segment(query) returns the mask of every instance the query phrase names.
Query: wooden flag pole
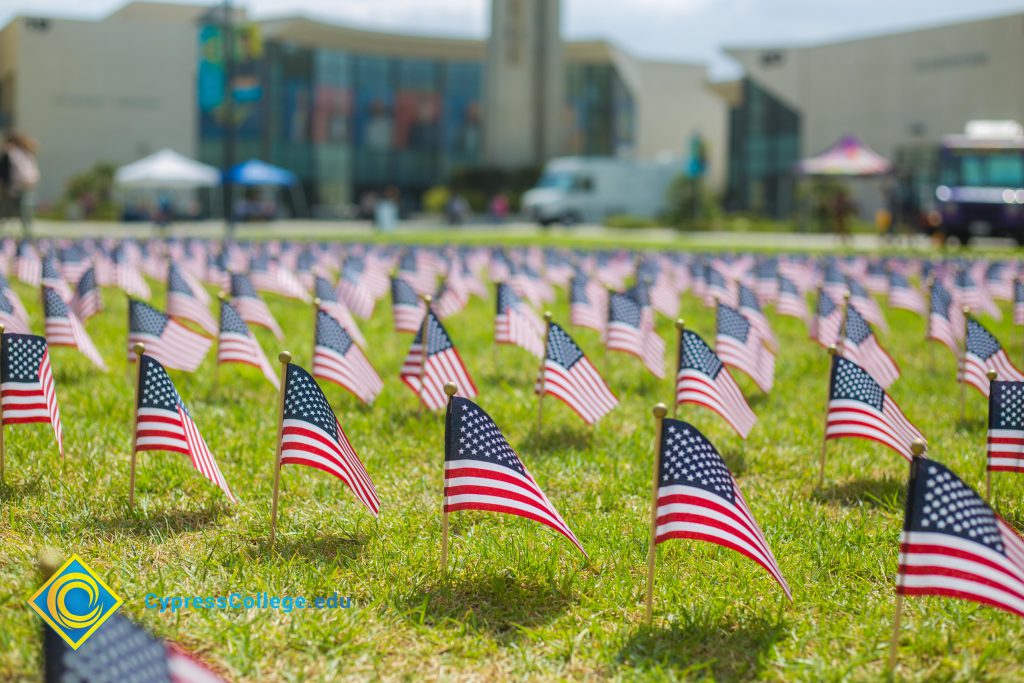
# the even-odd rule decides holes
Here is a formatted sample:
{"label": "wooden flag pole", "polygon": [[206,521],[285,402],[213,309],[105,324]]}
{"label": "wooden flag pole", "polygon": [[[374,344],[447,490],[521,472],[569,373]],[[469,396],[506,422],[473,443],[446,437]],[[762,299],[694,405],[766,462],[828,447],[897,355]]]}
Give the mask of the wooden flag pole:
{"label": "wooden flag pole", "polygon": [[292,357],[288,351],[283,351],[278,354],[278,359],[282,366],[279,397],[279,414],[274,472],[271,518],[270,531],[270,543],[272,546],[275,542],[280,479],[280,464],[282,448],[283,416],[286,390],[287,386],[287,369]]}
{"label": "wooden flag pole", "polygon": [[672,416],[675,420],[678,410],[678,378],[681,371],[683,359],[683,340],[685,329],[685,321],[680,318],[675,321],[675,326],[677,330],[677,356],[676,373],[674,381],[673,394],[673,402]]}
{"label": "wooden flag pole", "polygon": [[[987,503],[991,504],[992,472],[990,468],[990,463],[987,455],[986,460],[986,493],[985,498]],[[991,401],[992,389],[991,385],[997,380],[998,374],[995,369],[990,368],[986,373],[990,383],[990,391],[989,395]],[[990,404],[990,414],[991,412],[991,403]],[[991,415],[989,419],[991,420]]]}
{"label": "wooden flag pole", "polygon": [[819,479],[819,487],[824,486],[825,476],[826,453],[828,444],[827,431],[827,424],[828,420],[829,404],[831,393],[831,368],[838,351],[835,344],[828,346],[828,352],[830,355],[830,364],[828,384],[828,393],[826,401],[826,410],[825,408],[826,417],[820,456]]}
{"label": "wooden flag pole", "polygon": [[929,349],[929,366],[934,368],[934,344],[927,344],[930,339],[931,318],[932,298],[932,292],[934,284],[934,275],[929,275],[925,283],[927,295],[926,304],[926,324],[924,340]]}
{"label": "wooden flag pole", "polygon": [[653,459],[649,547],[647,573],[645,619],[647,624],[651,624],[653,607],[653,591],[656,555],[657,500],[658,496],[659,472],[663,423],[664,419],[667,414],[667,407],[662,403],[657,403],[652,410],[656,421],[654,458]]}
{"label": "wooden flag pole", "polygon": [[316,352],[317,341],[318,333],[317,335],[319,317],[319,313],[322,303],[321,299],[318,297],[313,298],[313,317],[314,319],[313,332],[312,353],[310,361],[310,368],[312,368]]}
{"label": "wooden flag pole", "polygon": [[420,373],[419,375],[420,385],[417,395],[418,400],[417,413],[418,418],[421,415],[423,406],[422,393],[425,382],[425,369],[428,352],[428,335],[429,321],[431,309],[432,296],[428,294],[423,297],[425,307],[425,311],[421,331],[421,350]]}
{"label": "wooden flag pole", "polygon": [[[897,660],[899,636],[900,632],[903,603],[903,595],[901,591],[902,585],[902,575],[898,569],[896,599],[893,623],[893,628],[890,646],[890,651],[888,663],[888,668],[890,675],[894,672]],[[925,443],[919,439],[915,439],[911,445],[911,450],[914,457],[911,461],[910,468],[911,478],[913,478],[914,469],[916,458],[922,456],[926,449]]]}
{"label": "wooden flag pole", "polygon": [[137,343],[133,345],[133,350],[136,356],[136,363],[137,367],[133,409],[132,440],[130,471],[129,510],[133,510],[134,505],[136,474],[138,430],[138,408],[142,369],[141,358],[145,351],[145,345],[141,343]]}
{"label": "wooden flag pole", "polygon": [[844,343],[846,335],[849,306],[851,295],[850,291],[845,291],[843,297],[843,305],[840,325],[836,342],[836,349],[838,354],[842,355],[844,348]]}
{"label": "wooden flag pole", "polygon": [[[441,573],[448,571],[448,511],[445,507],[444,499],[448,495],[442,491],[441,498]],[[447,433],[448,427],[448,416],[452,409],[452,398],[459,389],[454,382],[445,382],[444,387],[444,393],[448,395],[448,406],[445,410],[444,419],[445,430]],[[445,447],[447,451],[448,438],[446,433],[445,438]],[[445,453],[446,458],[449,454]]]}
{"label": "wooden flag pole", "polygon": [[[3,482],[5,461],[4,426],[2,411],[0,408],[0,482]],[[2,342],[2,336],[5,331],[5,326],[0,323],[0,367],[3,363]],[[2,404],[2,385],[0,385],[0,404]]]}
{"label": "wooden flag pole", "polygon": [[[218,388],[219,384],[219,370],[220,362],[219,358],[220,344],[220,339],[222,330],[219,327],[216,343],[216,349],[214,371],[212,383],[212,389],[215,393]],[[227,293],[222,290],[218,292],[218,299],[220,303],[220,318],[223,319],[223,308],[227,299]],[[220,319],[218,323],[220,326]]]}
{"label": "wooden flag pole", "polygon": [[962,308],[965,322],[963,340],[961,347],[961,355],[960,357],[958,379],[960,382],[960,422],[963,423],[966,418],[965,412],[966,410],[966,395],[965,391],[966,381],[966,360],[967,330],[969,323],[970,308],[967,305]]}
{"label": "wooden flag pole", "polygon": [[542,428],[543,414],[543,401],[545,396],[546,382],[546,362],[548,351],[548,340],[551,324],[553,317],[551,311],[545,311],[544,316],[545,325],[544,342],[544,352],[539,371],[539,388],[538,405],[537,430],[539,435]]}

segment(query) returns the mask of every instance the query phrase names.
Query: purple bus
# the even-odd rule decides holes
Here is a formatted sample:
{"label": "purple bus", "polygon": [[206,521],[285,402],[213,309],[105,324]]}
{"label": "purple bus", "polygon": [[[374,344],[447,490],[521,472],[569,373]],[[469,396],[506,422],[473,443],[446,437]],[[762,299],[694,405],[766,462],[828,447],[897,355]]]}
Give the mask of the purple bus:
{"label": "purple bus", "polygon": [[942,141],[939,152],[937,185],[935,189],[936,209],[933,222],[944,235],[958,238],[964,245],[971,237],[1009,237],[1024,245],[1024,128],[1012,121],[973,121],[967,125],[966,134],[946,136]]}

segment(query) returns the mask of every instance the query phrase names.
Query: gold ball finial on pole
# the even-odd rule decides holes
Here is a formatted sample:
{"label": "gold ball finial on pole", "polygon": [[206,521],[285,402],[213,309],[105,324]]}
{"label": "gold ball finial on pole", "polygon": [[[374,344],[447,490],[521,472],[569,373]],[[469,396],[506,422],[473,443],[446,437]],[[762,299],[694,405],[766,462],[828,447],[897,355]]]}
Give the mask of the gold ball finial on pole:
{"label": "gold ball finial on pole", "polygon": [[962,307],[962,311],[965,316],[970,315],[971,311],[970,307],[966,305]]}
{"label": "gold ball finial on pole", "polygon": [[837,345],[833,344],[828,346],[828,353],[833,356],[834,356],[838,353]]}
{"label": "gold ball finial on pole", "polygon": [[445,383],[443,388],[446,395],[450,397],[454,396],[457,392],[457,386],[454,382],[450,381]]}
{"label": "gold ball finial on pole", "polygon": [[926,446],[925,442],[920,439],[915,439],[911,445],[911,451],[913,455],[918,456],[922,455],[926,451]]}
{"label": "gold ball finial on pole", "polygon": [[292,358],[292,354],[288,351],[281,351],[278,355],[278,360],[283,364],[287,364],[291,362]]}
{"label": "gold ball finial on pole", "polygon": [[223,301],[227,300],[228,296],[226,292],[224,290],[220,290],[217,295],[218,299],[223,302]]}
{"label": "gold ball finial on pole", "polygon": [[317,307],[319,307],[322,303],[320,298],[316,296],[313,300],[313,304]]}
{"label": "gold ball finial on pole", "polygon": [[653,413],[655,417],[660,419],[665,417],[667,414],[667,408],[665,404],[658,402],[653,408]]}
{"label": "gold ball finial on pole", "polygon": [[432,296],[428,294],[423,297],[424,303],[428,306],[430,306],[433,300]]}
{"label": "gold ball finial on pole", "polygon": [[145,352],[146,346],[142,343],[138,342],[133,345],[133,350],[136,355],[141,355]]}
{"label": "gold ball finial on pole", "polygon": [[998,374],[995,369],[989,368],[986,374],[990,382],[997,380]]}
{"label": "gold ball finial on pole", "polygon": [[545,321],[549,323],[553,320],[553,316],[552,312],[548,310],[549,311],[545,311],[543,316]]}
{"label": "gold ball finial on pole", "polygon": [[680,318],[675,321],[675,326],[677,330],[681,330],[685,328],[685,323],[684,319]]}

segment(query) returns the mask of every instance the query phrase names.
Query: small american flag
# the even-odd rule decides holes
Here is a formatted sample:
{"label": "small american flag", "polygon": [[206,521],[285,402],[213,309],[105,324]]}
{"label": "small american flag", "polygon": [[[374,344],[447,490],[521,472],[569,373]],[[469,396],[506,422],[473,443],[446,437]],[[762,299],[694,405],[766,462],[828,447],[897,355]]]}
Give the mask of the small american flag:
{"label": "small american flag", "polygon": [[991,383],[991,392],[989,398],[988,436],[987,440],[988,464],[988,471],[1015,471],[1024,472],[1024,383],[1017,381],[1008,381],[996,380]]}
{"label": "small american flag", "polygon": [[716,353],[725,365],[739,370],[750,376],[762,391],[766,393],[770,392],[774,382],[775,357],[771,350],[767,348],[758,328],[741,312],[722,303],[718,304],[716,318]]}
{"label": "small american flag", "polygon": [[1024,617],[1024,539],[1005,521],[993,512],[980,496],[941,463],[915,456],[912,465],[903,531],[901,535],[897,592],[904,595],[937,595],[962,599],[992,606]]}
{"label": "small american flag", "polygon": [[772,349],[777,348],[777,343],[771,325],[764,314],[757,296],[754,290],[741,283],[738,286],[739,305],[738,310],[755,329],[763,341]]}
{"label": "small american flag", "polygon": [[604,334],[607,316],[608,304],[608,292],[602,285],[581,272],[577,272],[570,282],[570,302],[571,308],[570,319],[571,325],[592,329]]}
{"label": "small american flag", "polygon": [[76,348],[95,365],[102,370],[106,370],[105,362],[82,324],[57,291],[43,284],[42,291],[44,310],[45,335],[49,346],[64,346]]}
{"label": "small american flag", "polygon": [[404,250],[399,260],[398,269],[399,276],[410,284],[419,295],[423,296],[434,293],[437,274],[426,253],[417,247],[411,247]]}
{"label": "small american flag", "polygon": [[333,317],[321,308],[317,313],[315,348],[312,370],[313,377],[335,383],[351,392],[366,404],[372,404],[383,389],[383,383],[380,377],[346,329]]}
{"label": "small american flag", "polygon": [[775,304],[775,309],[778,314],[796,318],[807,323],[808,317],[807,304],[805,295],[792,281],[780,274],[777,279],[777,298]]}
{"label": "small american flag", "polygon": [[649,371],[659,378],[664,377],[664,342],[653,329],[652,313],[628,294],[612,292],[609,295],[609,301],[606,346],[608,350],[624,352],[636,356],[642,360]]}
{"label": "small american flag", "polygon": [[131,622],[120,613],[113,613],[77,650],[73,649],[51,628],[44,629],[44,637],[45,683],[224,683],[224,679],[175,644],[159,640]]}
{"label": "small american flag", "polygon": [[955,305],[952,296],[944,285],[937,278],[932,284],[929,294],[930,303],[926,338],[944,343],[955,356],[960,357],[960,343],[963,339],[964,319],[962,310]]}
{"label": "small american flag", "polygon": [[18,243],[16,253],[16,263],[15,274],[18,279],[25,284],[35,287],[40,284],[42,272],[42,263],[36,250],[31,241],[23,240]]}
{"label": "small american flag", "polygon": [[81,321],[86,321],[104,309],[101,292],[97,282],[95,268],[90,267],[83,273],[76,286],[75,292],[70,303],[71,308]]}
{"label": "small american flag", "polygon": [[997,320],[1001,319],[1001,312],[985,288],[977,284],[975,279],[967,267],[962,266],[956,270],[953,282],[953,291],[955,300],[959,306],[965,306],[974,311],[984,312]]}
{"label": "small american flag", "polygon": [[477,510],[508,514],[530,519],[550,527],[567,538],[586,556],[580,543],[520,460],[490,416],[471,400],[453,396],[446,417],[444,511]]}
{"label": "small american flag", "polygon": [[372,481],[349,441],[322,391],[310,374],[296,364],[288,364],[287,368],[282,427],[279,465],[290,464],[310,466],[326,472],[342,480],[375,517],[379,514],[380,501]]}
{"label": "small american flag", "polygon": [[372,315],[375,307],[376,299],[367,281],[365,260],[361,257],[351,256],[343,264],[336,290],[340,298],[354,314],[364,319],[369,319]]}
{"label": "small american flag", "polygon": [[243,273],[230,273],[231,287],[230,291],[233,302],[240,315],[249,324],[260,326],[271,331],[279,340],[283,338],[283,333],[271,311],[254,286],[249,276]]}
{"label": "small american flag", "polygon": [[181,453],[189,456],[195,469],[220,488],[231,502],[237,502],[185,405],[164,368],[158,361],[147,353],[143,353],[140,358],[136,432],[136,452],[149,451],[167,451]]}
{"label": "small american flag", "polygon": [[458,313],[465,308],[469,301],[468,293],[463,289],[459,287],[453,286],[450,280],[442,280],[434,296],[434,308],[436,315],[443,320],[448,318]]}
{"label": "small american flag", "polygon": [[1019,278],[1014,280],[1013,299],[1014,304],[1013,311],[1013,322],[1017,325],[1024,325],[1024,279]]}
{"label": "small american flag", "polygon": [[391,279],[392,316],[395,331],[401,333],[416,333],[421,328],[424,313],[426,308],[424,303],[411,285],[402,278],[396,277]]}
{"label": "small american flag", "polygon": [[460,356],[447,332],[438,318],[428,309],[427,313],[426,358],[424,358],[423,328],[418,330],[400,372],[401,380],[419,396],[425,406],[434,411],[446,406],[447,398],[443,390],[444,384],[450,381],[455,382],[461,395],[471,398],[477,395],[477,390]]}
{"label": "small american flag", "polygon": [[841,343],[842,354],[866,370],[883,389],[888,389],[901,375],[895,362],[878,341],[869,324],[859,312],[856,306],[851,303],[847,307],[847,317],[845,327],[845,337]]}
{"label": "small american flag", "polygon": [[112,257],[114,272],[114,281],[119,288],[130,296],[146,299],[150,298],[151,294],[150,288],[130,255],[126,244],[122,244],[113,251]]}
{"label": "small american flag", "polygon": [[889,286],[888,301],[890,307],[908,310],[924,316],[928,313],[926,302],[918,290],[912,286],[904,275],[893,270],[889,275]]}
{"label": "small american flag", "polygon": [[232,303],[224,298],[221,302],[217,355],[217,365],[232,363],[246,364],[260,369],[275,388],[279,388],[279,379],[253,334]]}
{"label": "small american flag", "polygon": [[275,293],[285,297],[296,299],[304,302],[309,301],[308,291],[303,286],[298,278],[292,271],[276,260],[272,259],[266,249],[262,249],[252,256],[249,265],[249,275],[253,284],[258,290]]}
{"label": "small american flag", "polygon": [[744,439],[748,436],[757,419],[747,403],[741,391],[722,361],[697,333],[684,329],[680,342],[679,357],[680,368],[676,380],[676,405],[693,404],[703,406],[717,413]]}
{"label": "small american flag", "polygon": [[995,370],[1000,379],[1011,381],[1024,381],[1024,375],[1012,363],[996,338],[976,320],[969,318],[967,322],[967,333],[965,350],[958,379],[974,387],[985,396],[989,395],[989,381],[986,375],[989,369]]}
{"label": "small american flag", "polygon": [[60,455],[64,456],[60,414],[46,341],[43,337],[25,334],[5,334],[0,335],[0,390],[1,424],[49,423],[53,427]]}
{"label": "small american flag", "polygon": [[72,293],[69,286],[62,275],[56,258],[52,251],[44,255],[41,266],[41,276],[40,283],[45,286],[55,289],[65,301],[69,301],[72,297]]}
{"label": "small american flag", "polygon": [[593,424],[617,406],[618,400],[608,387],[605,381],[569,334],[553,321],[549,326],[547,340],[547,354],[537,386],[538,392],[556,397],[568,405],[588,424]]}
{"label": "small american flag", "polygon": [[129,360],[135,360],[135,354],[132,348],[137,342],[146,345],[147,353],[167,367],[191,372],[196,370],[202,362],[213,341],[185,327],[146,303],[133,299],[129,299],[129,337],[128,342]]}
{"label": "small american flag", "polygon": [[314,297],[320,300],[319,306],[342,325],[360,347],[366,348],[367,342],[354,318],[348,308],[339,298],[334,288],[329,281],[320,275],[314,273],[313,280]]}
{"label": "small american flag", "polygon": [[811,325],[811,338],[826,348],[838,342],[839,334],[843,313],[841,308],[835,304],[831,297],[823,288],[818,291],[818,298],[815,315]]}
{"label": "small american flag", "polygon": [[867,291],[859,281],[853,278],[847,278],[850,296],[850,302],[856,305],[866,320],[884,331],[888,331],[888,327],[886,319],[880,305]]}
{"label": "small american flag", "polygon": [[31,330],[18,313],[7,293],[0,290],[0,321],[7,333],[27,334],[31,334]]}
{"label": "small american flag", "polygon": [[[27,312],[20,298],[13,288],[10,287],[10,283],[4,275],[0,272],[0,293],[6,298],[11,309],[11,314],[19,320],[26,329],[26,334],[28,333],[29,321]],[[10,328],[9,331],[17,331]]]}
{"label": "small american flag", "polygon": [[497,287],[495,327],[495,344],[515,345],[528,351],[539,358],[544,356],[544,344],[542,338],[544,326],[534,311],[526,306],[515,293],[510,285],[503,283],[498,283]]}
{"label": "small american flag", "polygon": [[758,563],[776,580],[791,601],[792,595],[765,537],[757,523],[727,465],[710,441],[692,425],[675,419],[664,419],[659,450],[657,506],[655,543],[659,544],[672,539],[690,539],[710,542],[733,550]]}
{"label": "small american flag", "polygon": [[906,419],[899,407],[865,369],[847,359],[835,354],[832,361],[829,399],[826,426],[826,439],[859,438],[873,440],[883,444],[910,460],[912,456],[911,446],[915,440],[926,441],[920,431]]}
{"label": "small american flag", "polygon": [[171,262],[168,267],[167,276],[167,314],[174,318],[193,322],[199,325],[203,330],[212,335],[217,333],[217,325],[206,304],[197,294],[195,289],[183,275],[183,271],[175,263]]}

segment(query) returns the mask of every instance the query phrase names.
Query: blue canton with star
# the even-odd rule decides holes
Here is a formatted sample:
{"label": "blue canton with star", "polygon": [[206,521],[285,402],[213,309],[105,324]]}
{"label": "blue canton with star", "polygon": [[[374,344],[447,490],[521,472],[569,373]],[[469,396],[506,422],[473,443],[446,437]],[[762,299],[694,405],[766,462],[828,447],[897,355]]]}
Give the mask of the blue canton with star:
{"label": "blue canton with star", "polygon": [[322,391],[309,373],[295,364],[288,364],[287,370],[283,418],[287,420],[300,420],[312,424],[328,434],[336,441],[338,440],[337,419]]}
{"label": "blue canton with star", "polygon": [[568,370],[580,360],[585,355],[566,331],[557,324],[552,322],[549,327],[547,342],[547,359]]}
{"label": "blue canton with star", "polygon": [[39,371],[42,359],[47,349],[46,340],[42,337],[33,335],[15,334],[3,334],[0,338],[2,342],[2,349],[4,362],[0,368],[0,382],[7,382],[30,383],[40,381]]}
{"label": "blue canton with star", "polygon": [[967,322],[967,330],[966,349],[968,353],[971,353],[983,359],[987,359],[1002,349],[997,339],[986,329],[979,323],[971,318]]}
{"label": "blue canton with star", "polygon": [[717,310],[716,334],[733,338],[743,343],[746,343],[751,327],[749,321],[740,313],[736,310],[730,307],[720,303]]}
{"label": "blue canton with star", "polygon": [[168,316],[142,301],[131,299],[129,303],[129,314],[130,330],[137,333],[157,336],[161,336],[169,320]]}
{"label": "blue canton with star", "polygon": [[912,498],[907,507],[904,531],[941,533],[978,543],[998,553],[1006,555],[996,516],[980,496],[943,465],[935,461],[919,459],[915,463],[915,475],[911,483]]}
{"label": "blue canton with star", "polygon": [[314,296],[323,302],[334,303],[338,301],[334,288],[329,281],[320,275],[314,276]]}
{"label": "blue canton with star", "polygon": [[220,328],[221,332],[225,332],[239,334],[245,336],[249,336],[249,328],[232,303],[225,300],[222,304],[220,314]]}
{"label": "blue canton with star", "polygon": [[510,309],[517,309],[520,304],[519,298],[510,286],[504,283],[498,283],[497,292],[497,315],[506,315]]}
{"label": "blue canton with star", "polygon": [[230,292],[232,297],[239,298],[258,298],[258,295],[248,275],[243,273],[231,273],[230,279],[231,281]]}
{"label": "blue canton with star", "polygon": [[641,308],[631,297],[626,294],[611,292],[609,296],[609,322],[620,322],[634,328],[639,329],[641,318]]}
{"label": "blue canton with star", "polygon": [[934,281],[930,293],[930,313],[939,315],[944,318],[949,319],[949,313],[952,302],[952,297],[944,286],[939,281]]}
{"label": "blue canton with star", "polygon": [[168,291],[187,295],[194,298],[193,289],[181,274],[177,266],[172,262],[168,269]]}
{"label": "blue canton with star", "polygon": [[993,381],[991,385],[989,419],[989,429],[1024,430],[1024,382],[1006,381]]}
{"label": "blue canton with star", "polygon": [[327,347],[343,356],[347,353],[353,343],[352,338],[337,320],[323,310],[319,310],[317,314],[316,335],[316,345]]}
{"label": "blue canton with star", "polygon": [[872,335],[871,327],[855,307],[851,304],[847,308],[846,333],[846,337],[855,344],[859,345]]}
{"label": "blue canton with star", "polygon": [[410,284],[402,278],[394,277],[391,280],[392,303],[396,305],[417,306],[420,300],[416,292]]}
{"label": "blue canton with star", "polygon": [[570,303],[575,304],[590,304],[589,298],[586,293],[586,287],[588,283],[587,278],[581,274],[577,274],[571,281]]}
{"label": "blue canton with star", "polygon": [[739,303],[741,309],[745,308],[757,312],[761,312],[762,310],[756,295],[748,286],[741,284],[739,286]]}
{"label": "blue canton with star", "polygon": [[[434,314],[432,310],[428,313],[427,334],[427,343],[426,347],[427,355],[431,356],[446,350],[452,348],[453,344],[445,329],[438,318]],[[421,324],[418,328],[413,344],[423,344],[423,327]]]}
{"label": "blue canton with star", "polygon": [[883,409],[884,391],[867,372],[855,363],[837,355],[833,357],[833,361],[830,391],[830,399],[847,399],[862,402],[880,411]]}
{"label": "blue canton with star", "polygon": [[681,368],[686,369],[693,369],[706,375],[713,379],[717,378],[718,374],[722,370],[723,364],[714,352],[697,333],[684,329],[682,337],[682,357]]}
{"label": "blue canton with star", "polygon": [[65,319],[69,318],[69,310],[67,305],[57,291],[49,287],[42,287],[45,315],[46,318],[61,318]]}
{"label": "blue canton with star", "polygon": [[482,409],[470,400],[456,396],[452,398],[449,412],[446,423],[446,461],[470,459],[503,466],[525,476],[526,471],[517,455],[490,416]]}
{"label": "blue canton with star", "polygon": [[734,481],[728,468],[711,442],[693,426],[683,421],[666,418],[663,422],[660,450],[659,483],[661,487],[679,485],[697,488],[720,497],[734,504],[736,500]]}
{"label": "blue canton with star", "polygon": [[141,358],[139,396],[138,403],[139,408],[152,408],[173,411],[180,407],[184,413],[190,414],[163,366],[151,356],[143,354]]}

